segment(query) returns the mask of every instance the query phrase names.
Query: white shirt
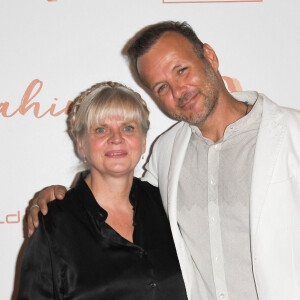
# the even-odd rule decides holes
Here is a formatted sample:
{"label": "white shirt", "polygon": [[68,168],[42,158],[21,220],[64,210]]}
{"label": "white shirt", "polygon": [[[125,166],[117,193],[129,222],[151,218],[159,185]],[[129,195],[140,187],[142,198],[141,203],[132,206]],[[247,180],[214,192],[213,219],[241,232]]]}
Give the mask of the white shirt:
{"label": "white shirt", "polygon": [[249,205],[252,170],[257,136],[262,114],[262,102],[258,100],[249,114],[227,127],[221,140],[215,143],[208,139],[203,137],[197,126],[191,126],[193,132],[186,153],[179,180],[177,214],[179,227],[188,249],[193,259],[195,271],[198,278],[201,277],[205,285],[205,291],[199,286],[199,296],[194,285],[192,294],[194,299],[203,299],[258,300],[253,274],[250,248]]}

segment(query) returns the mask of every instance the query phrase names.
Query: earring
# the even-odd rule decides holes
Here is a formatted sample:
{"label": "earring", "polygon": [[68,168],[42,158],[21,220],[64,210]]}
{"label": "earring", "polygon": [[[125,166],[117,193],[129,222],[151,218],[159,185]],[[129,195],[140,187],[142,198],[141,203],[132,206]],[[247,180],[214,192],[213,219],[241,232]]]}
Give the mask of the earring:
{"label": "earring", "polygon": [[86,155],[83,159],[83,163],[86,164],[87,162],[87,160]]}

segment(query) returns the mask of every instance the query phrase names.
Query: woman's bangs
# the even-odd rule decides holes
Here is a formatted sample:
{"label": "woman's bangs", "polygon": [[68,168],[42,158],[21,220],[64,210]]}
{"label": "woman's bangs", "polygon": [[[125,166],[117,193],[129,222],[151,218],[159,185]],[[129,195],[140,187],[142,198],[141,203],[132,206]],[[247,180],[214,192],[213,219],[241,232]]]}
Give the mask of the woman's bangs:
{"label": "woman's bangs", "polygon": [[135,100],[131,99],[117,99],[109,99],[102,101],[95,101],[91,106],[87,118],[87,122],[88,130],[92,128],[92,127],[96,127],[103,124],[106,119],[115,119],[124,120],[124,122],[128,122],[133,121],[138,122],[140,125],[141,114],[140,110]]}

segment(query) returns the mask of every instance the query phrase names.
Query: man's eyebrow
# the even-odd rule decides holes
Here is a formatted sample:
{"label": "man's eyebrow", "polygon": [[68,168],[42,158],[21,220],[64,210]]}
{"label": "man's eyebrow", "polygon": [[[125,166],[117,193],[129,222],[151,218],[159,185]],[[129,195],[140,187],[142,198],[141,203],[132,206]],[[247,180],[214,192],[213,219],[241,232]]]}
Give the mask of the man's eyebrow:
{"label": "man's eyebrow", "polygon": [[178,64],[176,65],[172,68],[172,72],[173,71],[178,68],[182,66],[182,64]]}

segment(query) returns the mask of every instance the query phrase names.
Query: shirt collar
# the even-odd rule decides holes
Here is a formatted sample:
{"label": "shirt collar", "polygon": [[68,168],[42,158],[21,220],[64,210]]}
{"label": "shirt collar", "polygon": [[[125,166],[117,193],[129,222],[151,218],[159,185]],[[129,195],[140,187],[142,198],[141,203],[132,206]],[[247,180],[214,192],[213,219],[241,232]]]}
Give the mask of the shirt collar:
{"label": "shirt collar", "polygon": [[[260,98],[258,93],[257,96],[258,94],[256,101],[255,99],[254,105],[251,111],[246,115],[233,123],[228,125],[225,130],[224,135],[217,143],[221,142],[237,133],[243,132],[248,130],[248,128],[254,128],[259,127],[260,122],[263,108],[261,96]],[[209,139],[204,137],[198,127],[194,125],[189,125],[193,134],[205,141],[208,144],[215,144]]]}
{"label": "shirt collar", "polygon": [[[85,181],[85,179],[90,173],[89,169],[85,171],[81,172],[77,181],[74,187],[74,191],[76,191],[76,195],[82,202],[85,209],[91,217],[96,217],[98,221],[103,222],[107,219],[108,215],[107,211],[100,206],[96,200],[92,192],[89,187]],[[129,197],[130,202],[133,207],[134,211],[136,211],[137,202],[136,191],[136,185],[133,183],[138,179],[134,178]]]}

